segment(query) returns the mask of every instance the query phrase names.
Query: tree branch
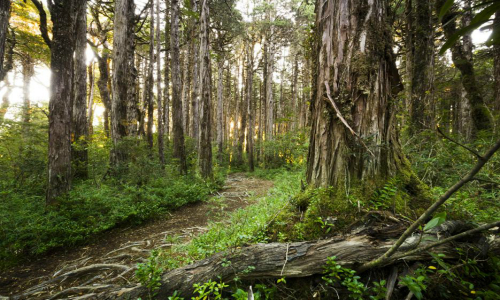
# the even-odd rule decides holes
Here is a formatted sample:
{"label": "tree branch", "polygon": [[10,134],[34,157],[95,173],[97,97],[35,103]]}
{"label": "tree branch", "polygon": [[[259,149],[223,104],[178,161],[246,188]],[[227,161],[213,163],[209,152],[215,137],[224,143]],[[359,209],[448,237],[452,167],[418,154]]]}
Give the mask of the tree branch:
{"label": "tree branch", "polygon": [[37,9],[39,13],[40,19],[40,24],[39,26],[41,33],[43,39],[49,48],[51,48],[52,41],[51,40],[48,34],[47,23],[47,16],[44,8],[42,3],[38,0],[31,0]]}
{"label": "tree branch", "polygon": [[500,147],[500,138],[496,143],[477,163],[471,171],[457,183],[450,188],[432,205],[411,225],[388,251],[378,258],[362,265],[360,269],[362,271],[381,265],[391,260],[390,258],[414,231],[422,224],[457,191],[467,183],[473,180],[475,175],[479,172]]}
{"label": "tree branch", "polygon": [[437,131],[446,139],[459,146],[467,150],[477,157],[480,160],[484,159],[478,152],[458,142],[444,134],[440,128],[441,127],[437,127]]}

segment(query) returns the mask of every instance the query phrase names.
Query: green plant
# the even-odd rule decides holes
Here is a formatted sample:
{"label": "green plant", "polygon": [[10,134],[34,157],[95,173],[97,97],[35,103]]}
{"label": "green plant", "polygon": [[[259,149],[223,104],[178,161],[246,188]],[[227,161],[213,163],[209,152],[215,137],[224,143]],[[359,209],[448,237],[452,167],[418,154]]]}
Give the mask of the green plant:
{"label": "green plant", "polygon": [[217,300],[218,299],[222,299],[222,295],[223,289],[229,286],[221,281],[222,282],[218,282],[210,280],[209,281],[203,284],[193,284],[194,290],[195,288],[194,293],[199,295],[192,297],[192,300],[202,300],[209,299],[209,298]]}
{"label": "green plant", "polygon": [[174,294],[173,295],[168,297],[168,300],[184,300],[184,298],[179,296],[178,291],[174,291]]}
{"label": "green plant", "polygon": [[158,264],[158,259],[159,251],[153,250],[150,257],[148,258],[147,262],[142,264],[138,264],[136,272],[136,277],[140,283],[144,285],[148,290],[150,300],[155,296],[156,292],[161,286],[161,276],[163,272],[162,267]]}
{"label": "green plant", "polygon": [[414,294],[417,299],[423,299],[423,292],[426,291],[427,287],[428,276],[426,275],[427,271],[426,269],[421,267],[416,270],[413,275],[407,275],[401,278],[400,279],[400,283],[405,286]]}

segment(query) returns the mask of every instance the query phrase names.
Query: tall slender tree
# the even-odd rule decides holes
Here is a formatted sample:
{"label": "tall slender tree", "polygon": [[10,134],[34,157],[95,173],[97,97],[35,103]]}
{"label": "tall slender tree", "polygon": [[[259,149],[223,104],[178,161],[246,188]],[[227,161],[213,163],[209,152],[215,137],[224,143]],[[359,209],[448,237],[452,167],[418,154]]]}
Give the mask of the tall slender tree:
{"label": "tall slender tree", "polygon": [[160,0],[156,0],[156,55],[157,81],[157,112],[158,143],[158,153],[161,165],[164,166],[165,165],[164,144],[164,127],[163,123],[164,119],[163,115],[164,111],[163,109],[162,84],[161,56],[161,40],[160,17]]}
{"label": "tall slender tree", "polygon": [[129,76],[130,68],[128,53],[128,42],[131,11],[135,10],[133,0],[115,0],[114,28],[113,49],[113,92],[111,116],[111,135],[113,142],[113,148],[111,154],[111,162],[115,168],[123,166],[127,156],[127,153],[121,144],[127,135],[127,127],[128,123],[127,112],[127,102],[129,90],[129,84],[128,80]]}
{"label": "tall slender tree", "polygon": [[87,111],[87,71],[86,60],[87,38],[87,5],[86,1],[82,1],[83,3],[77,8],[79,9],[77,18],[75,31],[76,35],[76,46],[74,61],[74,75],[73,88],[74,92],[72,126],[72,135],[74,146],[72,149],[72,160],[74,168],[74,177],[85,179],[88,175],[88,155],[87,144],[88,134]]}
{"label": "tall slender tree", "polygon": [[199,148],[198,152],[199,166],[201,175],[205,178],[210,178],[213,176],[212,163],[211,130],[211,124],[212,120],[211,115],[211,78],[210,71],[211,65],[210,61],[209,22],[209,11],[208,0],[202,0],[201,6],[200,25],[200,56],[201,60],[200,67],[200,84],[201,97],[200,118],[201,120],[200,125]]}
{"label": "tall slender tree", "polygon": [[181,91],[181,79],[180,60],[179,37],[179,29],[180,13],[179,0],[171,0],[171,26],[170,35],[171,65],[172,89],[172,99],[173,133],[173,157],[179,160],[179,170],[181,174],[187,174],[187,169],[186,155],[185,151],[182,106]]}

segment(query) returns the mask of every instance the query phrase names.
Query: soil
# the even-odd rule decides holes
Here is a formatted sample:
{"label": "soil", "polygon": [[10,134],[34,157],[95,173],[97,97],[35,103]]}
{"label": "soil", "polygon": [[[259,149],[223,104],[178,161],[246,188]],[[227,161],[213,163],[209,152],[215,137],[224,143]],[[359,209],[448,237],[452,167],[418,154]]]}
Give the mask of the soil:
{"label": "soil", "polygon": [[[136,264],[145,261],[153,249],[168,248],[174,243],[184,243],[188,241],[194,236],[204,232],[209,221],[215,221],[238,209],[243,208],[256,201],[257,197],[264,196],[273,185],[271,181],[255,178],[251,178],[242,173],[236,173],[228,176],[224,188],[206,201],[188,205],[163,217],[139,226],[124,228],[115,228],[95,238],[95,240],[84,246],[63,250],[56,251],[42,257],[27,261],[0,275],[0,295],[5,296],[19,295],[35,289],[40,290],[36,293],[19,299],[47,299],[53,297],[56,293],[74,286],[96,286],[110,283],[117,284],[125,284],[132,281]],[[78,269],[97,264],[117,265],[123,267],[128,267],[125,272],[121,272],[125,269],[102,268],[91,272],[85,277],[86,282],[81,282],[81,277],[74,281],[68,280],[56,280],[51,283],[46,283],[62,274]],[[121,273],[123,276],[115,276]]]}

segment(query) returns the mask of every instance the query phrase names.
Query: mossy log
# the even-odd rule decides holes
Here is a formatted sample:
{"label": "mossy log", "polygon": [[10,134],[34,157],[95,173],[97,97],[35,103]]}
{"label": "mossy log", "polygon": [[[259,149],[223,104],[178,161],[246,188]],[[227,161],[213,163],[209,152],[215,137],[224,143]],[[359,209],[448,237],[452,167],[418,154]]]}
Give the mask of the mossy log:
{"label": "mossy log", "polygon": [[[229,250],[187,266],[167,272],[162,277],[161,286],[158,292],[158,299],[165,299],[176,291],[182,296],[187,297],[191,296],[193,291],[193,284],[206,282],[210,280],[229,282],[237,276],[243,280],[290,277],[306,277],[322,273],[328,257],[336,256],[339,264],[355,269],[362,264],[370,261],[382,255],[393,244],[393,240],[381,241],[369,235],[360,235],[344,238],[334,238],[310,242],[281,243],[259,244]],[[480,239],[476,236],[472,239],[458,243],[441,245],[433,249],[433,252],[445,254],[448,259],[458,258],[458,254],[455,250],[457,246],[466,249],[481,246],[481,251],[500,253],[500,244],[494,240],[487,243],[485,238]],[[143,287],[138,286],[98,295],[98,299],[134,299],[141,296],[147,295],[147,290]],[[419,247],[437,241],[437,234],[425,234],[420,240],[420,235],[416,235],[409,239],[398,252],[403,252],[413,248],[420,242]],[[424,260],[432,259],[428,252],[423,252],[403,258],[407,261]],[[445,228],[454,230],[464,226],[452,226],[448,224]],[[441,231],[438,236],[449,235],[454,233],[445,233]],[[397,261],[390,261],[386,265],[397,263]]]}

